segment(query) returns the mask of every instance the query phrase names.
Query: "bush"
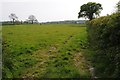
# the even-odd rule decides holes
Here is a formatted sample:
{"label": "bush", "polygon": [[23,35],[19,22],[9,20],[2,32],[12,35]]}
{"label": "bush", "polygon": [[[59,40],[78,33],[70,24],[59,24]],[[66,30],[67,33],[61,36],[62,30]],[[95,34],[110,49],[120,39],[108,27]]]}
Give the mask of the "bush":
{"label": "bush", "polygon": [[[99,76],[104,77],[120,77],[120,14],[118,13],[114,14],[111,15],[107,16],[106,16],[96,19],[93,20],[88,22],[87,23],[88,39],[90,48],[92,48],[93,49],[95,53],[93,58],[94,64],[96,68],[97,71],[96,71]],[[103,66],[98,66],[98,65],[102,65]]]}

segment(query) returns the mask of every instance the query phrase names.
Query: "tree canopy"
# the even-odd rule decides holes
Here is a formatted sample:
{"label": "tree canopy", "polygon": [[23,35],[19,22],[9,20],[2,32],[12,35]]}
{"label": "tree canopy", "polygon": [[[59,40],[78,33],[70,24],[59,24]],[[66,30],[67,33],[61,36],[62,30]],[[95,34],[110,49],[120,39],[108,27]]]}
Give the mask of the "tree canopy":
{"label": "tree canopy", "polygon": [[30,15],[28,18],[28,22],[29,21],[33,24],[35,22],[37,22],[37,20],[35,16],[34,15]]}
{"label": "tree canopy", "polygon": [[80,8],[80,12],[78,14],[78,18],[82,17],[89,18],[87,19],[91,20],[96,17],[99,16],[100,13],[102,9],[103,9],[101,4],[99,3],[91,2],[86,3],[88,4],[83,4]]}

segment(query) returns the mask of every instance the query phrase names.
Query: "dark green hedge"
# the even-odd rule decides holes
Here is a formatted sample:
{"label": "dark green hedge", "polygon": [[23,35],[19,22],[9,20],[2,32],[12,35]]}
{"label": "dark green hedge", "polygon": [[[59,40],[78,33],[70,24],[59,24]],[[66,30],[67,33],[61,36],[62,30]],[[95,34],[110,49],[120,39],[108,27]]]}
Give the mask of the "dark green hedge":
{"label": "dark green hedge", "polygon": [[87,23],[88,38],[89,44],[91,49],[94,50],[94,56],[92,60],[93,64],[94,64],[96,69],[96,73],[98,76],[105,77],[120,77],[120,15],[119,13],[115,13],[117,14],[113,14],[108,16],[101,17],[88,22]]}

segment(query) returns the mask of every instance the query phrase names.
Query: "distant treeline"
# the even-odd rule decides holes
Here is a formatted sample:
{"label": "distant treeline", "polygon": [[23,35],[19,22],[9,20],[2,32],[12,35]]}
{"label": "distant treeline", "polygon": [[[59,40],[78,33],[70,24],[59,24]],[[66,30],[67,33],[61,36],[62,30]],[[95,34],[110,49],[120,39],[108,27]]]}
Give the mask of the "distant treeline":
{"label": "distant treeline", "polygon": [[[30,22],[24,21],[15,21],[14,23],[11,21],[5,21],[1,22],[2,24],[3,25],[10,25],[23,24],[32,24]],[[38,22],[34,22],[34,24],[38,24]]]}
{"label": "distant treeline", "polygon": [[46,22],[47,24],[51,23],[49,24],[85,24],[87,20],[67,20],[63,21],[58,21]]}
{"label": "distant treeline", "polygon": [[119,77],[120,79],[120,14],[118,13],[114,13],[114,14],[107,16],[96,19],[92,19],[94,20],[88,22],[87,24],[88,32],[88,37],[90,48],[93,49],[94,53],[92,54],[94,55],[92,59],[92,62],[95,67],[96,70],[96,74],[101,77],[109,77],[113,78],[113,77],[117,78]]}
{"label": "distant treeline", "polygon": [[[65,21],[58,21],[44,22],[34,22],[34,24],[85,24],[87,20],[67,20]],[[23,24],[32,24],[30,22],[24,21],[15,21],[14,23],[11,21],[5,21],[1,22],[2,24],[3,25],[10,25]]]}

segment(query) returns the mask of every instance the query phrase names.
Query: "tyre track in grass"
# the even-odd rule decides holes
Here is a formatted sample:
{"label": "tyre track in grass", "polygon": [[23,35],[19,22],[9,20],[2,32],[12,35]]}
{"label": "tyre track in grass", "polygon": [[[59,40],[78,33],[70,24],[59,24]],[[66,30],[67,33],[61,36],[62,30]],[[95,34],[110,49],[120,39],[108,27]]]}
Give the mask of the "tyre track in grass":
{"label": "tyre track in grass", "polygon": [[74,56],[73,60],[74,64],[76,67],[76,69],[77,67],[80,73],[81,71],[83,75],[86,71],[88,73],[89,77],[89,78],[96,79],[98,78],[95,73],[95,69],[94,68],[87,59],[83,56],[83,52],[78,52],[80,53],[76,53]]}
{"label": "tyre track in grass", "polygon": [[[93,68],[90,64],[90,62],[88,62],[82,54],[81,52],[77,51],[75,52],[78,52],[73,55],[73,62],[75,66],[79,71],[81,75],[88,74],[90,76],[88,77],[94,78],[98,78],[95,76],[95,72],[94,67]],[[63,44],[67,44],[70,39],[75,35],[73,34],[67,38],[63,43]],[[86,74],[86,72],[87,72],[87,73]],[[81,73],[82,73],[83,74],[81,74]]]}
{"label": "tyre track in grass", "polygon": [[[82,52],[77,52],[79,53],[76,53],[72,56],[74,56],[73,61],[73,62],[75,66],[78,70],[80,72],[80,76],[81,75],[86,78],[86,77],[90,78],[88,77],[91,77],[91,74],[89,68],[89,64],[86,60],[84,56],[83,57]],[[86,76],[84,75],[89,75],[87,76]]]}
{"label": "tyre track in grass", "polygon": [[32,68],[25,69],[27,70],[23,73],[22,77],[25,78],[35,78],[33,77],[38,78],[43,77],[41,76],[45,73],[46,69],[47,65],[48,67],[48,63],[47,63],[49,59],[49,56],[51,55],[47,54],[48,53],[44,50],[39,50],[35,51],[32,55],[37,61],[37,64],[31,67]]}

